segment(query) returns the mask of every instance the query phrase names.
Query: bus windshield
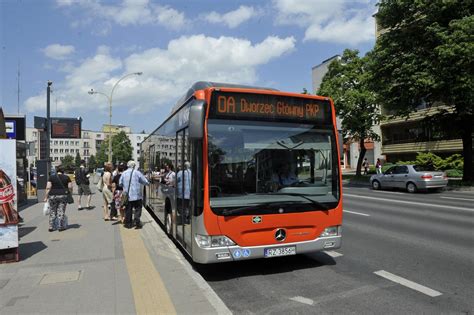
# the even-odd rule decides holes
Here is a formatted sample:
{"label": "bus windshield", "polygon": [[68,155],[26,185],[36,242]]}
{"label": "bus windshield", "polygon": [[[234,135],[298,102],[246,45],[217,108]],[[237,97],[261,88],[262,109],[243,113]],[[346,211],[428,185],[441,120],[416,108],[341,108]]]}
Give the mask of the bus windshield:
{"label": "bus windshield", "polygon": [[312,125],[308,124],[255,121],[208,119],[208,149],[210,205],[213,211],[219,215],[229,215],[267,213],[282,213],[318,210],[325,210],[335,207],[339,200],[338,166],[336,142],[332,125]]}

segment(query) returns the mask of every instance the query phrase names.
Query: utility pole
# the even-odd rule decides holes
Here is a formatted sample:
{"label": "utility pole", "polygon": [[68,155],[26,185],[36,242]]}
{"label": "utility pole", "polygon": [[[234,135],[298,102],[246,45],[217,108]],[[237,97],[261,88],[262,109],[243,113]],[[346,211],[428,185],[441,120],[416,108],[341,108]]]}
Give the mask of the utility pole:
{"label": "utility pole", "polygon": [[46,138],[46,152],[45,156],[47,161],[49,162],[50,160],[50,144],[51,130],[51,126],[50,107],[50,97],[52,81],[48,81],[47,84],[47,128],[46,133],[47,131]]}

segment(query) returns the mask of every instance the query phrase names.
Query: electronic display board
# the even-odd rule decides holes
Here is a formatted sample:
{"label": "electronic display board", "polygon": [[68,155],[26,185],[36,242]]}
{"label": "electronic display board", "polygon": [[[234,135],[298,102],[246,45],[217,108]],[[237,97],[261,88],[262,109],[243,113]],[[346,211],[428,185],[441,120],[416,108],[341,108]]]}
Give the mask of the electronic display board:
{"label": "electronic display board", "polygon": [[68,138],[81,139],[81,125],[82,119],[72,118],[51,118],[51,138]]}
{"label": "electronic display board", "polygon": [[331,108],[329,100],[323,100],[301,97],[284,96],[272,94],[242,93],[218,91],[214,91],[211,100],[211,104],[209,118],[234,119],[262,120],[269,121],[283,121],[288,122],[311,123],[332,124]]}

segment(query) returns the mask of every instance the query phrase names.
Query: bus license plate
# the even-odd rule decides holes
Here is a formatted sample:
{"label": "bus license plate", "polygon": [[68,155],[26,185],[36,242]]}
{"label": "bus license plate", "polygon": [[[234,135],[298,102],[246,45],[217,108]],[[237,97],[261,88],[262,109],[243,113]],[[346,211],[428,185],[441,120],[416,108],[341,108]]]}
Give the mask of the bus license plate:
{"label": "bus license plate", "polygon": [[292,247],[284,247],[270,248],[266,248],[264,251],[264,256],[267,257],[275,257],[292,255],[296,255],[296,247],[294,246],[290,246]]}

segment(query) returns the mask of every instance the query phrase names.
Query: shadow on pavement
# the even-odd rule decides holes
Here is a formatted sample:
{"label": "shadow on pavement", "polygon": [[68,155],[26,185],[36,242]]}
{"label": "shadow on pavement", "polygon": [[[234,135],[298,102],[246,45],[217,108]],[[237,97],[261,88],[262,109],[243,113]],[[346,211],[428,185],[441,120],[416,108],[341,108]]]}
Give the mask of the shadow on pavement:
{"label": "shadow on pavement", "polygon": [[44,243],[40,241],[36,241],[36,242],[25,243],[21,243],[19,247],[19,250],[20,260],[26,260],[31,257],[38,253],[47,248],[47,247]]}
{"label": "shadow on pavement", "polygon": [[36,227],[27,227],[19,226],[18,230],[18,234],[19,238],[23,237],[32,232],[36,229],[38,228]]}
{"label": "shadow on pavement", "polygon": [[336,264],[335,260],[330,256],[323,252],[318,253],[267,259],[262,259],[239,261],[224,263],[204,265],[193,263],[192,264],[195,270],[200,273],[205,280],[212,282],[225,281],[231,279],[250,276],[275,274],[291,272],[297,270],[322,267],[323,266]]}
{"label": "shadow on pavement", "polygon": [[79,224],[70,224],[66,227],[69,229],[77,229],[81,227],[81,225]]}

